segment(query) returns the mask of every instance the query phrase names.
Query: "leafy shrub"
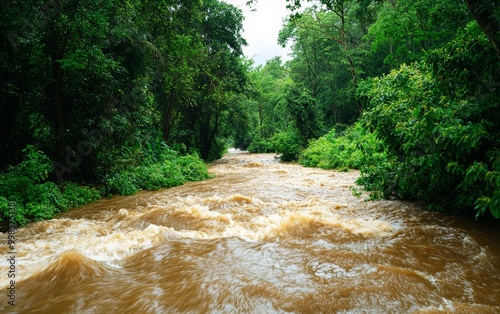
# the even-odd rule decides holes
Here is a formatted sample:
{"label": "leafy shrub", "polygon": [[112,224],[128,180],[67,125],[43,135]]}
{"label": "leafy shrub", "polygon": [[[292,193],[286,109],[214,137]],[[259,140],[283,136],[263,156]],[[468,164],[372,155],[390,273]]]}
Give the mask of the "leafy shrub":
{"label": "leafy shrub", "polygon": [[180,170],[174,162],[164,161],[166,162],[160,162],[149,166],[141,167],[137,167],[135,170],[135,175],[136,181],[141,189],[150,190],[157,190],[161,188],[170,187],[180,185],[185,183],[186,181]]}
{"label": "leafy shrub", "polygon": [[[25,158],[21,163],[15,166],[9,166],[6,172],[0,174],[0,207],[1,211],[0,218],[4,223],[8,221],[12,222],[16,225],[21,226],[33,221],[43,220],[52,218],[58,213],[71,207],[78,206],[95,200],[101,197],[99,192],[93,188],[78,186],[73,183],[59,186],[52,182],[46,180],[52,169],[51,163],[47,156],[29,144],[23,151]],[[10,217],[8,203],[15,203],[14,217]]]}
{"label": "leafy shrub", "polygon": [[264,139],[260,137],[256,137],[248,147],[247,150],[252,153],[269,153],[274,152],[272,143],[270,140]]}
{"label": "leafy shrub", "polygon": [[193,181],[202,180],[210,177],[207,170],[206,165],[198,156],[194,155],[179,156],[177,152],[172,150],[166,145],[161,145],[154,155],[152,152],[143,164],[129,168],[108,176],[106,183],[107,190],[111,193],[117,193],[123,195],[131,195],[142,189],[147,190],[154,190],[181,185],[188,181]]}
{"label": "leafy shrub", "polygon": [[300,153],[303,148],[301,144],[302,140],[300,135],[298,131],[294,129],[287,131],[283,131],[274,135],[271,139],[272,145],[273,150],[277,153],[281,154],[280,159],[282,161],[293,161],[297,160]]}
{"label": "leafy shrub", "polygon": [[210,177],[206,165],[198,156],[194,155],[187,155],[179,157],[176,161],[176,164],[179,168],[183,177],[184,177],[186,181],[198,181],[206,179]]}
{"label": "leafy shrub", "polygon": [[299,160],[300,164],[310,167],[317,167],[327,169],[344,169],[348,168],[359,169],[364,166],[372,166],[380,163],[386,160],[387,156],[381,143],[376,139],[374,134],[362,128],[361,124],[357,123],[351,127],[347,128],[343,134],[338,137],[336,129],[332,129],[329,133],[316,140],[310,141],[308,147],[302,153]]}
{"label": "leafy shrub", "polygon": [[141,189],[136,185],[135,181],[135,177],[133,172],[125,171],[117,173],[109,176],[109,177],[106,181],[106,188],[109,193],[117,193],[123,195],[131,195],[135,193]]}
{"label": "leafy shrub", "polygon": [[[78,185],[73,182],[63,182],[58,185],[50,181],[46,181],[52,169],[52,164],[46,155],[32,146],[28,146],[23,152],[26,158],[18,165],[8,167],[6,172],[0,174],[0,221],[5,229],[9,221],[21,226],[33,221],[50,219],[59,213],[70,208],[85,204],[101,198],[101,193],[95,188]],[[179,185],[189,181],[202,180],[210,177],[205,164],[198,156],[194,155],[179,156],[177,152],[171,149],[166,145],[160,143],[154,147],[150,146],[142,152],[145,156],[143,163],[137,166],[120,166],[115,168],[115,173],[106,175],[105,188],[108,192],[126,195],[133,194],[141,189],[152,190]],[[14,217],[10,218],[9,204],[15,204]],[[133,155],[138,153],[134,150]]]}
{"label": "leafy shrub", "polygon": [[485,37],[469,25],[469,33],[451,42],[445,47],[430,54],[426,63],[404,65],[382,78],[373,80],[368,90],[369,108],[364,114],[363,121],[387,147],[391,157],[390,162],[364,169],[361,181],[367,189],[374,190],[387,197],[392,195],[425,200],[434,208],[446,210],[451,209],[469,212],[476,210],[476,217],[488,211],[495,217],[500,219],[500,181],[499,177],[500,125],[500,89],[491,88],[492,83],[500,81],[499,64]]}
{"label": "leafy shrub", "polygon": [[62,191],[62,199],[60,207],[65,209],[80,206],[87,203],[97,200],[101,198],[101,193],[97,189],[86,186],[80,186],[75,183],[71,182],[65,182],[63,186],[59,186]]}

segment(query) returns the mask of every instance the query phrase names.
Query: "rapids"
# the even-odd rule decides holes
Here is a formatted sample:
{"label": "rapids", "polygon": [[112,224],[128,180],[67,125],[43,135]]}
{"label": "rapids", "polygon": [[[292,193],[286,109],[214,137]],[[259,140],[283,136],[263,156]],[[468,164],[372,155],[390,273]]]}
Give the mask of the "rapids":
{"label": "rapids", "polygon": [[2,288],[0,313],[338,313],[500,313],[500,233],[497,228],[436,213],[426,212],[416,204],[398,201],[365,201],[366,195],[354,196],[351,188],[359,172],[338,172],[302,167],[298,165],[277,162],[273,154],[251,154],[234,152],[211,164],[210,171],[216,178],[153,192],[141,192],[132,196],[117,196],[70,210],[49,221],[33,223],[16,231],[15,282],[15,306],[10,305],[9,251],[6,234],[1,234],[0,284]]}

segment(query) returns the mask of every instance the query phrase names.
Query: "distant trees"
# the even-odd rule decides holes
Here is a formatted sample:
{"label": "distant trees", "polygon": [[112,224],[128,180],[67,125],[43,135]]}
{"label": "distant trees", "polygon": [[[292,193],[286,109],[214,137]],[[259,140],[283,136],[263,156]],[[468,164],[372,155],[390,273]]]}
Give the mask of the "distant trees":
{"label": "distant trees", "polygon": [[288,40],[293,42],[293,53],[295,57],[290,63],[291,76],[295,81],[305,85],[310,90],[313,97],[317,99],[322,110],[325,114],[326,124],[332,126],[337,123],[352,123],[359,115],[362,110],[362,106],[355,96],[362,69],[359,62],[360,50],[363,33],[353,16],[354,12],[353,3],[345,3],[335,7],[334,11],[315,9],[309,9],[299,17],[292,19],[285,25],[280,34],[279,42],[284,45]]}

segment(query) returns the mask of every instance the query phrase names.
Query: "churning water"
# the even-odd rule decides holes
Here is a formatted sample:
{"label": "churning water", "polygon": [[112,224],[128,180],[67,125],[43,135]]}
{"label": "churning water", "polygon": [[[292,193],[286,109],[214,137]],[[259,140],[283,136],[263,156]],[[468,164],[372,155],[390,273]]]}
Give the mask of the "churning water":
{"label": "churning water", "polygon": [[327,171],[277,162],[272,154],[233,153],[212,164],[210,171],[217,176],[212,179],[154,192],[141,192],[134,196],[114,197],[71,210],[50,221],[34,223],[16,231],[16,307],[8,304],[9,287],[6,234],[1,235],[0,283],[2,290],[0,313],[337,313],[500,313],[500,233],[496,228],[424,211],[415,204],[396,201],[365,202],[363,197],[355,197],[350,189],[359,173]]}

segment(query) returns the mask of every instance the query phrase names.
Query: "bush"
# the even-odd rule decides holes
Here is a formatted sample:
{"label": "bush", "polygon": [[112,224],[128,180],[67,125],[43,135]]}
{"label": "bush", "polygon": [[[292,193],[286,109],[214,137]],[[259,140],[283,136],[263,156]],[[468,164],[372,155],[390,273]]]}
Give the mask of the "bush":
{"label": "bush", "polygon": [[196,181],[205,179],[210,177],[205,164],[198,156],[194,155],[179,156],[175,151],[165,148],[166,149],[154,159],[150,158],[145,161],[142,165],[131,167],[127,169],[109,176],[106,181],[106,186],[109,193],[117,193],[123,195],[131,195],[142,189],[151,191],[174,186],[181,185],[188,181]]}
{"label": "bush", "polygon": [[97,200],[101,198],[101,193],[97,189],[86,186],[80,186],[75,183],[71,182],[66,182],[59,188],[63,191],[62,194],[62,199],[60,207],[65,209],[80,206],[87,203]]}
{"label": "bush", "polygon": [[114,194],[127,195],[132,195],[141,189],[136,185],[134,172],[124,171],[118,173],[111,175],[107,179],[105,184],[106,186],[106,190],[110,193]]}
{"label": "bush", "polygon": [[[6,172],[0,174],[0,220],[3,229],[8,228],[11,222],[16,226],[22,226],[30,222],[50,219],[59,213],[70,208],[85,204],[101,198],[101,194],[96,188],[78,185],[73,182],[63,182],[59,185],[46,180],[53,168],[51,162],[45,154],[32,146],[28,146],[23,152],[26,158],[18,165],[8,167]],[[177,152],[165,145],[159,144],[146,150],[144,161],[139,166],[115,167],[115,173],[107,175],[104,189],[111,193],[118,193],[124,195],[130,195],[142,189],[152,190],[179,185],[189,181],[202,180],[209,177],[205,163],[197,156],[193,155],[179,156]],[[16,206],[11,218],[10,206]]]}
{"label": "bush", "polygon": [[329,133],[316,140],[310,141],[308,147],[302,153],[299,160],[300,164],[310,167],[317,167],[325,169],[345,169],[349,168],[358,169],[379,164],[383,162],[387,159],[387,155],[380,141],[376,139],[374,134],[362,128],[361,123],[358,123],[346,129],[343,134],[337,135],[336,129],[332,129]]}
{"label": "bush", "polygon": [[271,141],[257,136],[247,148],[248,151],[252,153],[269,153],[274,152]]}
{"label": "bush", "polygon": [[[46,155],[29,144],[23,151],[25,158],[21,163],[15,166],[9,166],[6,172],[0,174],[0,207],[1,211],[0,218],[5,227],[7,221],[11,222],[18,226],[24,225],[32,221],[36,221],[50,219],[60,212],[72,207],[78,206],[98,199],[101,197],[99,192],[95,189],[87,187],[82,187],[72,183],[57,186],[54,182],[46,181],[49,174],[52,170],[52,164]],[[10,217],[8,203],[15,204],[14,217]]]}
{"label": "bush", "polygon": [[187,156],[182,156],[176,160],[176,164],[179,168],[183,177],[184,177],[186,181],[198,181],[206,179],[210,177],[205,163],[198,156],[194,155],[185,155]]}
{"label": "bush", "polygon": [[272,147],[275,152],[281,154],[280,159],[282,161],[293,161],[297,160],[300,153],[303,148],[301,144],[302,140],[300,135],[297,130],[290,130],[288,131],[283,131],[274,135],[271,139]]}
{"label": "bush", "polygon": [[152,165],[141,167],[137,167],[135,170],[135,175],[136,181],[138,185],[141,189],[153,191],[162,188],[171,187],[184,184],[186,181],[184,177],[181,172],[180,168],[176,166],[175,162],[167,161],[159,162]]}
{"label": "bush", "polygon": [[500,126],[500,89],[491,88],[493,83],[500,80],[499,64],[485,36],[469,34],[450,43],[442,49],[432,52],[427,59],[427,63],[404,65],[382,78],[374,80],[368,88],[369,108],[362,117],[366,126],[375,132],[378,138],[387,146],[391,159],[386,163],[364,169],[361,182],[367,188],[387,197],[393,195],[424,200],[436,209],[462,211],[466,213],[476,213],[476,217],[488,211],[496,218],[500,218]]}

